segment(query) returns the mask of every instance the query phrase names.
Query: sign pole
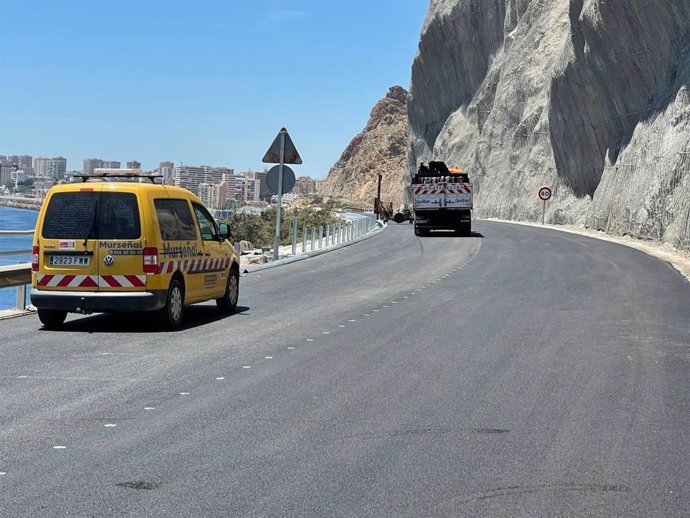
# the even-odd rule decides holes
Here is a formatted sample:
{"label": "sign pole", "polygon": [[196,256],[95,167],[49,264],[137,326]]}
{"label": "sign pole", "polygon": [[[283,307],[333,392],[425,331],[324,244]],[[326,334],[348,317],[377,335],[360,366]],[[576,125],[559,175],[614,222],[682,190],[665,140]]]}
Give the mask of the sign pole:
{"label": "sign pole", "polygon": [[276,226],[273,251],[273,260],[277,260],[279,255],[281,218],[282,194],[283,173],[285,154],[285,131],[281,130],[280,135],[280,156],[278,180],[277,201]]}
{"label": "sign pole", "polygon": [[543,208],[542,221],[542,225],[544,225],[545,219],[545,214],[546,200],[543,200]]}

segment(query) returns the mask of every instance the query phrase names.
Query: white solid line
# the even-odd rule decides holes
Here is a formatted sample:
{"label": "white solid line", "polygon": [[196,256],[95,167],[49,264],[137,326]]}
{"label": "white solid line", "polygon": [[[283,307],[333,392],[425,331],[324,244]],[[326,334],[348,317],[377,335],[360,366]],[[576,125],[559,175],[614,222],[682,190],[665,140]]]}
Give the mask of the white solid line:
{"label": "white solid line", "polygon": [[0,472],[0,476],[6,475],[8,473],[4,472]]}
{"label": "white solid line", "polygon": [[66,446],[53,446],[53,449],[66,449]]}
{"label": "white solid line", "polygon": [[190,392],[180,392],[179,395],[190,395]]}
{"label": "white solid line", "polygon": [[241,367],[244,369],[251,369],[251,365],[245,365]]}
{"label": "white solid line", "polygon": [[108,427],[114,427],[118,426],[115,424],[110,423],[111,424],[106,424],[103,426]]}
{"label": "white solid line", "polygon": [[219,377],[214,378],[217,380],[223,380],[226,378],[223,376]]}
{"label": "white solid line", "polygon": [[144,410],[148,410],[147,411],[151,410],[155,410],[155,407],[144,407]]}

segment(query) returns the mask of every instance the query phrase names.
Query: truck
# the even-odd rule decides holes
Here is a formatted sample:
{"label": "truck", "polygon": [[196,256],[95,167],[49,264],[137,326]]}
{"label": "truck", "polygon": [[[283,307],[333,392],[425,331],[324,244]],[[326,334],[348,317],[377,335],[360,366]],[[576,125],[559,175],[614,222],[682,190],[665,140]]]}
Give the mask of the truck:
{"label": "truck", "polygon": [[432,230],[447,230],[452,231],[457,235],[471,235],[471,218],[473,207],[473,190],[467,174],[457,167],[448,168],[444,161],[430,161],[428,165],[421,163],[419,169],[412,179],[411,191],[414,216],[414,231],[416,236],[428,236]]}

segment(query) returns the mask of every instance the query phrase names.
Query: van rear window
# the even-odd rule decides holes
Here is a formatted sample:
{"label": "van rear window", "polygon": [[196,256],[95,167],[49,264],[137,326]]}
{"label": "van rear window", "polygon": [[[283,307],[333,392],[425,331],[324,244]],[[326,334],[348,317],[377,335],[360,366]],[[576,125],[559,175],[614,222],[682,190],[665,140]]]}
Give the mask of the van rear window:
{"label": "van rear window", "polygon": [[43,223],[42,236],[49,239],[137,239],[141,236],[139,212],[136,195],[129,193],[73,192],[67,193],[56,193],[51,197]]}

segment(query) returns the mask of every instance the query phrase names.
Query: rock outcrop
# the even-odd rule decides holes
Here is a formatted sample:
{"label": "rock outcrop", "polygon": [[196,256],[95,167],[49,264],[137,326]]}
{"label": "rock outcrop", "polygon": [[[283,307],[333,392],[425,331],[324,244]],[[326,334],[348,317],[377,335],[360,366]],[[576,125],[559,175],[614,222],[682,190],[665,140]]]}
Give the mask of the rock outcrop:
{"label": "rock outcrop", "polygon": [[402,204],[407,160],[408,133],[407,128],[407,102],[408,92],[400,86],[393,86],[388,92],[372,109],[366,128],[362,132],[355,136],[334,166],[330,170],[321,191],[325,195],[373,203],[377,192],[378,174],[382,174],[382,201],[386,203],[392,202],[396,209]]}
{"label": "rock outcrop", "polygon": [[680,248],[690,248],[690,92],[690,0],[628,0],[624,2],[593,0],[432,0],[422,30],[418,52],[413,64],[409,108],[410,139],[408,173],[415,170],[419,162],[435,158],[465,167],[475,184],[477,215],[537,221],[543,209],[536,193],[541,185],[551,185],[555,197],[547,204],[547,220],[553,223],[582,223],[611,232],[664,240]]}

